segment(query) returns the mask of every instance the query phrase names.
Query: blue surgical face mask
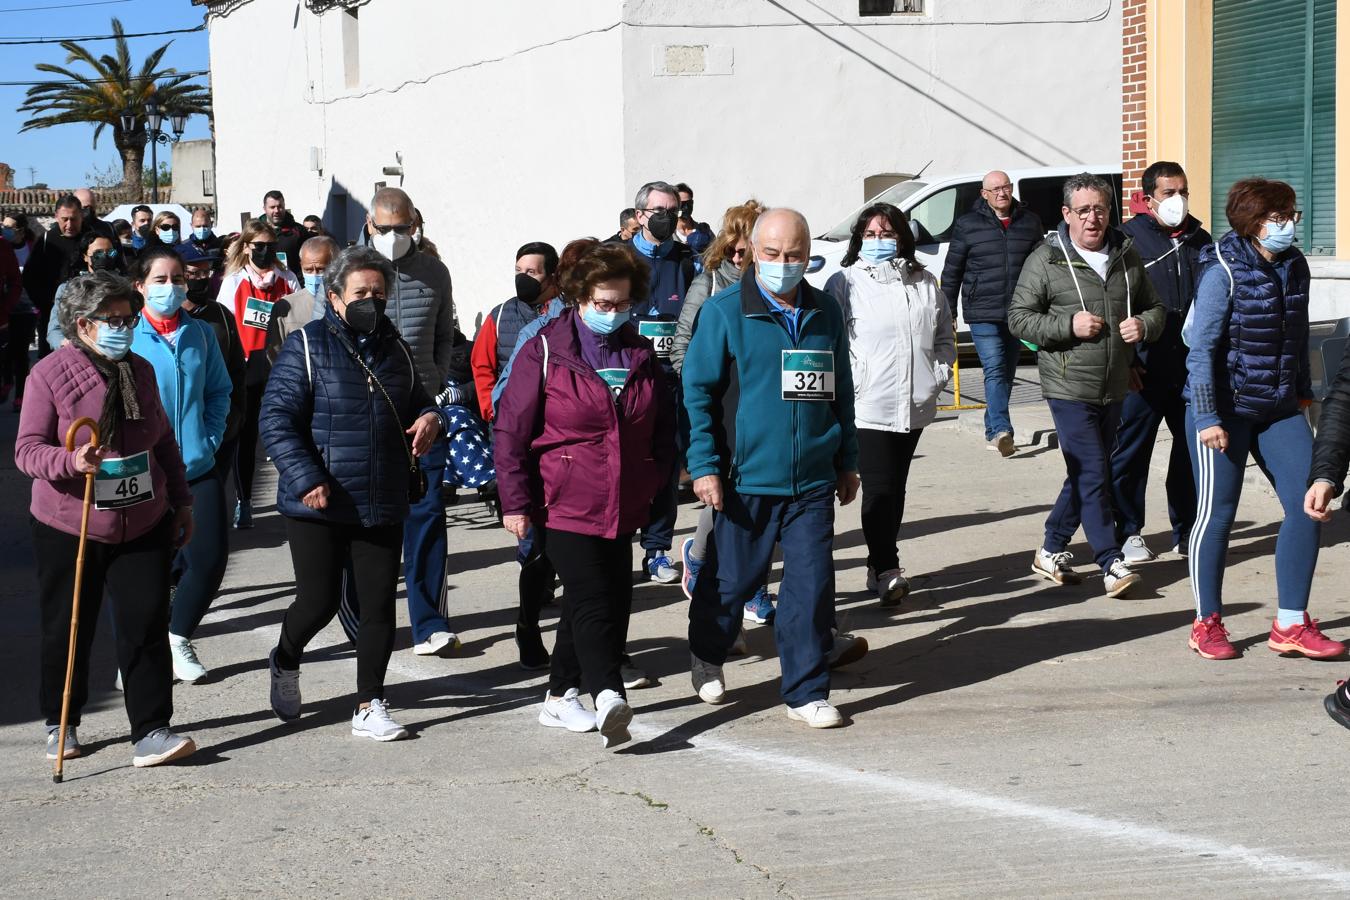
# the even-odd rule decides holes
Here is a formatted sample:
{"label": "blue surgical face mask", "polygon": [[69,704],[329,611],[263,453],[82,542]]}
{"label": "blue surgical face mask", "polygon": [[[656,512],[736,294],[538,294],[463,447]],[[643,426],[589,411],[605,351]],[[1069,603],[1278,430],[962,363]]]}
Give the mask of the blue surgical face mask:
{"label": "blue surgical face mask", "polygon": [[1280,253],[1292,246],[1295,237],[1296,227],[1295,223],[1291,219],[1286,221],[1282,225],[1269,220],[1265,222],[1266,236],[1258,240],[1261,246],[1271,253]]}
{"label": "blue surgical face mask", "polygon": [[157,231],[159,240],[163,243],[171,246],[179,242],[179,233],[177,229],[169,228],[162,228]]}
{"label": "blue surgical face mask", "polygon": [[193,228],[193,235],[196,240],[201,241],[205,241],[211,236],[212,232],[211,228],[207,226],[202,226]]}
{"label": "blue surgical face mask", "polygon": [[861,243],[860,256],[869,263],[879,264],[895,258],[897,254],[898,242],[894,239],[864,239]]}
{"label": "blue surgical face mask", "polygon": [[304,283],[306,288],[314,297],[319,298],[323,297],[323,278],[322,274],[304,274]]}
{"label": "blue surgical face mask", "polygon": [[588,304],[582,309],[581,317],[585,325],[594,332],[601,335],[608,335],[615,331],[628,319],[630,314],[626,311],[599,312],[593,305]]}
{"label": "blue surgical face mask", "polygon": [[108,359],[115,360],[120,360],[126,355],[132,344],[134,336],[132,328],[128,327],[114,329],[104,322],[98,322],[95,344],[99,352]]}
{"label": "blue surgical face mask", "polygon": [[806,267],[804,263],[794,263],[764,262],[756,261],[756,271],[759,279],[763,286],[772,293],[780,295],[791,292],[803,279]]}
{"label": "blue surgical face mask", "polygon": [[176,314],[181,307],[187,295],[186,285],[172,284],[154,284],[147,286],[145,295],[146,305],[151,309],[161,318],[167,318]]}

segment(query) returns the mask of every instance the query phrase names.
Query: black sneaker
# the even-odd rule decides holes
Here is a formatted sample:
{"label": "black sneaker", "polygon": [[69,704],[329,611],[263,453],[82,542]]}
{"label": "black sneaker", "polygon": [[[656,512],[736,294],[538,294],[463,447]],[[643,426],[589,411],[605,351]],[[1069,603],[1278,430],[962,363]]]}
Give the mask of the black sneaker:
{"label": "black sneaker", "polygon": [[1324,705],[1331,718],[1344,727],[1350,728],[1350,697],[1346,697],[1346,682],[1338,681],[1336,690],[1325,698]]}
{"label": "black sneaker", "polygon": [[517,624],[515,632],[515,639],[519,653],[519,663],[522,668],[528,671],[534,671],[548,669],[551,663],[550,655],[544,645],[540,632],[537,627],[531,628]]}

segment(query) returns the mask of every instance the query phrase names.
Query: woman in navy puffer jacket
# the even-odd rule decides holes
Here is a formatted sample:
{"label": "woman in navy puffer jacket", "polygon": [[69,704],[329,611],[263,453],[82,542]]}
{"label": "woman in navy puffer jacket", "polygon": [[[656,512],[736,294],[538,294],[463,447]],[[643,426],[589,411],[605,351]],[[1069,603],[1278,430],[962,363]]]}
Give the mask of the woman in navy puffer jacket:
{"label": "woman in navy puffer jacket", "polygon": [[340,252],[324,274],[328,300],[324,317],[289,335],[273,366],[262,404],[259,432],[278,470],[278,509],[285,515],[298,593],[283,621],[280,639],[270,658],[272,707],[279,718],[287,722],[300,716],[299,663],[304,646],[336,615],[345,565],[349,558],[361,612],[357,641],[357,705],[352,722],[352,734],[385,741],[406,737],[406,731],[390,719],[383,696],[384,678],[393,645],[395,592],[410,492],[425,488],[413,468],[413,458],[425,452],[445,424],[416,373],[409,349],[384,314],[386,291],[395,278],[391,263],[371,248],[355,247]]}

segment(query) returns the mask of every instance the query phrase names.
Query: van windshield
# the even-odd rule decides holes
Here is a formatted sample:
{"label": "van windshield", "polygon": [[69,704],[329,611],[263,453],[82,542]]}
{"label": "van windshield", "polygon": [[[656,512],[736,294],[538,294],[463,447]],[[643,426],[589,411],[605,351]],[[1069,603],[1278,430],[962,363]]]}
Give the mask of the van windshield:
{"label": "van windshield", "polygon": [[837,242],[846,241],[850,238],[854,224],[864,208],[878,202],[889,203],[903,209],[903,201],[909,196],[926,187],[926,182],[911,180],[894,185],[855,209],[849,216],[829,231],[821,235],[819,239]]}

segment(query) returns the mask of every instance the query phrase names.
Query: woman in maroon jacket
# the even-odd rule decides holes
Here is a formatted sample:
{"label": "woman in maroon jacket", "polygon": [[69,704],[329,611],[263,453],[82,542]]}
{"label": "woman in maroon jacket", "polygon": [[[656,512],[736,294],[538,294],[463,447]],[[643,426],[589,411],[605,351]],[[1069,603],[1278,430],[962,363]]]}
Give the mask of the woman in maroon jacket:
{"label": "woman in maroon jacket", "polygon": [[[599,727],[606,748],[628,741],[632,711],[626,702],[620,670],[632,601],[632,533],[648,521],[651,501],[666,480],[675,457],[673,404],[651,345],[630,322],[630,309],[646,298],[649,268],[623,247],[603,245],[592,250],[570,270],[562,287],[567,309],[518,351],[509,383],[499,403],[495,432],[495,460],[505,528],[519,539],[532,524],[544,530],[546,553],[562,579],[564,594],[551,667],[550,684],[539,718],[542,725],[584,732]],[[594,698],[595,714],[585,710],[577,696],[583,677]]]}

